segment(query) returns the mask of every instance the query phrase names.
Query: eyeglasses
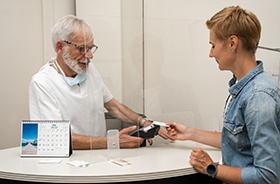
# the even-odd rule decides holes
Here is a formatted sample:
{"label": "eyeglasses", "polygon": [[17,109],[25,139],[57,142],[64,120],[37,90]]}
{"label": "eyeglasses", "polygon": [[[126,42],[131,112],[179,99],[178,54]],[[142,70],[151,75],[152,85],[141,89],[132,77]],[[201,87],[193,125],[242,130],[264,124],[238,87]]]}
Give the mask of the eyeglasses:
{"label": "eyeglasses", "polygon": [[97,50],[98,48],[99,47],[95,45],[89,46],[85,45],[81,45],[79,46],[71,42],[66,40],[62,40],[62,41],[75,47],[81,54],[85,54],[86,53],[90,50],[93,55]]}

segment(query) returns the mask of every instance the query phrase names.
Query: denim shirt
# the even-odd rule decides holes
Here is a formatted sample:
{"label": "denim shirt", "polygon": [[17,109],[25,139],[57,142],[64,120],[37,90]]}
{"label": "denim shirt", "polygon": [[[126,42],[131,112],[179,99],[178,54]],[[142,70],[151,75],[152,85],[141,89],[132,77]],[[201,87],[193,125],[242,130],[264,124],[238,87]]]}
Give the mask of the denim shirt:
{"label": "denim shirt", "polygon": [[248,184],[266,183],[275,184],[280,183],[280,113],[280,94],[279,89],[275,83],[269,75],[263,71],[263,64],[261,61],[257,61],[258,65],[239,81],[231,86],[229,90],[231,98],[225,111],[222,133],[222,150],[223,164],[226,165],[236,167],[242,167],[241,176],[243,183]]}

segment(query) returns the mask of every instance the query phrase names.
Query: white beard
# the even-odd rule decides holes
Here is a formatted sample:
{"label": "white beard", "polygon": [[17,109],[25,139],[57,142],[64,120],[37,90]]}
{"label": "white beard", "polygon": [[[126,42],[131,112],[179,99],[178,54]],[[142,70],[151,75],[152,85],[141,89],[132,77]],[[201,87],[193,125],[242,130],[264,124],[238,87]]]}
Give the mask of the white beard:
{"label": "white beard", "polygon": [[89,63],[87,59],[86,59],[83,61],[78,61],[69,59],[69,52],[67,47],[63,52],[62,55],[62,57],[64,61],[72,70],[78,74],[82,74],[86,72],[87,71],[87,67],[82,67],[77,63],[79,62],[88,64]]}

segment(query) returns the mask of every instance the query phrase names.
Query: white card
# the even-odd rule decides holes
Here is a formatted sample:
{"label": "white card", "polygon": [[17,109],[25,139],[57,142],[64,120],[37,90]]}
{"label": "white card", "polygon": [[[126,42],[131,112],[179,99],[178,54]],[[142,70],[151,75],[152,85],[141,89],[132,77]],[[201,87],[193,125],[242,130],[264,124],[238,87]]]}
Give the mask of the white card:
{"label": "white card", "polygon": [[158,126],[168,127],[165,122],[153,121],[153,123],[151,124],[160,125]]}

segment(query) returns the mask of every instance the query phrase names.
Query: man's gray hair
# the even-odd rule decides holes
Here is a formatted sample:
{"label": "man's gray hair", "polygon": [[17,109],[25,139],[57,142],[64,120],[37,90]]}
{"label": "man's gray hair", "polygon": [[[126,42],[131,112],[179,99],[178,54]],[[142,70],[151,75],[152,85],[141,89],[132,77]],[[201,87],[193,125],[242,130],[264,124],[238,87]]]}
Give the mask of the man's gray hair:
{"label": "man's gray hair", "polygon": [[93,34],[92,30],[89,25],[85,20],[77,18],[76,16],[72,15],[68,15],[66,16],[61,18],[56,22],[51,31],[52,36],[52,40],[53,46],[56,52],[56,43],[61,40],[66,40],[71,41],[79,31],[83,31],[84,32],[84,36],[88,38],[93,40]]}

